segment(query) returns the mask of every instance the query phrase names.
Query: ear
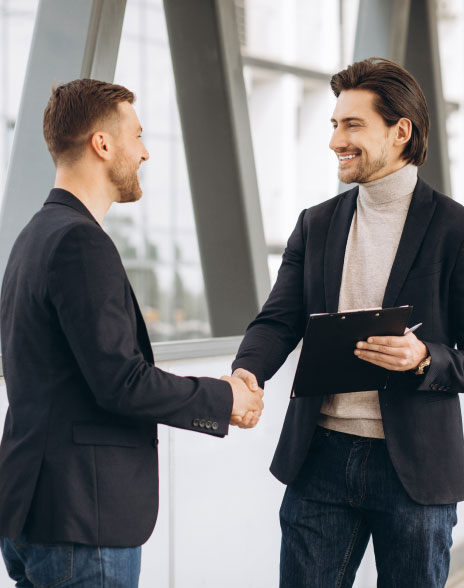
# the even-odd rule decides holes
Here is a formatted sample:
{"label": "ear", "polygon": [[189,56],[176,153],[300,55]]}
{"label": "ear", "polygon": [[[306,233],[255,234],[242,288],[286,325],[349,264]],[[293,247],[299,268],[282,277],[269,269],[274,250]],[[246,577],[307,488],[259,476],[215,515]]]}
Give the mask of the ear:
{"label": "ear", "polygon": [[411,138],[412,132],[412,124],[410,119],[406,118],[400,118],[396,125],[395,134],[395,141],[396,145],[400,146],[404,146],[408,143]]}
{"label": "ear", "polygon": [[92,149],[96,155],[102,159],[107,160],[111,158],[110,151],[111,153],[111,136],[107,133],[103,131],[96,131],[91,137],[90,142]]}

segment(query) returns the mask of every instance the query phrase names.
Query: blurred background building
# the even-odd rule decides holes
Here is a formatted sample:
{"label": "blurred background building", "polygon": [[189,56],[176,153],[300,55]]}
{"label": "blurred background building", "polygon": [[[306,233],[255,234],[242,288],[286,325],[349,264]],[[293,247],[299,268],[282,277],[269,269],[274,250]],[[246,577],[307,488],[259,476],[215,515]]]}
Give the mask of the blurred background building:
{"label": "blurred background building", "polygon": [[[274,281],[285,243],[301,210],[337,194],[339,189],[336,158],[328,148],[331,131],[330,117],[335,101],[329,87],[330,76],[353,61],[357,28],[367,3],[358,0],[235,0],[235,22],[240,45],[262,219],[256,220],[263,225],[270,283]],[[206,292],[182,133],[163,0],[127,0],[114,80],[134,91],[137,96],[136,109],[142,122],[144,141],[150,153],[150,161],[141,167],[141,180],[144,196],[138,204],[114,205],[105,220],[105,228],[116,243],[141,306],[153,342],[206,339],[216,334],[210,322],[211,295]],[[440,71],[444,98],[444,117],[452,197],[464,203],[462,183],[464,170],[464,0],[433,0],[422,4],[432,6],[437,26]],[[39,0],[0,0],[0,194],[3,195]],[[169,561],[157,586],[212,586],[217,584],[178,581],[183,575],[175,571],[172,549]],[[368,588],[375,585],[371,557],[370,568],[360,572],[357,587]],[[161,514],[161,531],[173,528],[175,514],[169,509],[165,522]],[[258,583],[249,581],[229,586],[272,588],[278,583]],[[279,420],[271,420],[274,439],[278,433]],[[264,425],[256,438],[260,444],[267,431]],[[173,437],[169,437],[170,459],[174,456]],[[166,531],[171,549],[174,544],[170,531]],[[458,530],[455,537],[464,539],[464,533]],[[172,487],[165,491],[173,500]],[[376,26],[390,26],[380,20]],[[384,5],[399,3],[385,0]]]}
{"label": "blurred background building", "polygon": [[[328,0],[321,2],[306,0],[235,0],[255,158],[271,279],[274,280],[284,245],[300,211],[337,193],[336,160],[327,147],[331,133],[330,116],[335,102],[328,85],[331,75],[352,61],[359,0]],[[104,226],[116,242],[141,305],[153,340],[160,341],[209,337],[211,333],[182,138],[162,0],[128,0],[125,14],[115,80],[137,92],[137,111],[143,123],[145,141],[152,158],[141,170],[144,197],[138,205],[113,206]],[[38,0],[0,0],[0,194],[4,186]],[[453,197],[464,200],[460,183],[464,168],[464,5],[461,0],[436,0],[443,85],[446,102],[446,119]]]}

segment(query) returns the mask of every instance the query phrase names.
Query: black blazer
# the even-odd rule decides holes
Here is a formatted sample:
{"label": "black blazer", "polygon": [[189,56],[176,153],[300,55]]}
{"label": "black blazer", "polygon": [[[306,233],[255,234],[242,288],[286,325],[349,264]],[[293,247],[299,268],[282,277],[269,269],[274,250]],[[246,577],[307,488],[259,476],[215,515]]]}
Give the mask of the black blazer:
{"label": "black blazer", "polygon": [[158,506],[157,423],[222,436],[227,434],[233,399],[230,384],[210,378],[179,377],[155,368],[150,342],[143,319],[114,244],[79,200],[65,190],[53,189],[46,203],[20,234],[12,250],[4,277],[1,301],[1,331],[3,362],[9,405],[0,452],[0,536],[15,538],[25,529],[30,542],[67,541],[106,546],[136,546],[145,542],[154,529]]}
{"label": "black blazer", "polygon": [[[417,334],[428,348],[433,360],[424,378],[409,373],[391,372],[388,388],[378,394],[388,450],[399,478],[410,497],[421,504],[444,504],[464,500],[464,448],[462,422],[458,393],[464,390],[464,208],[449,198],[438,193],[419,178],[415,189],[383,301],[383,307],[409,304],[414,306],[410,324],[424,322]],[[358,187],[302,212],[287,245],[276,283],[260,314],[250,325],[232,368],[242,367],[256,374],[261,385],[272,377],[303,336],[309,313],[337,312],[346,242],[357,200]],[[322,396],[291,399],[278,446],[271,467],[272,474],[288,485],[297,477],[308,450],[321,407]]]}

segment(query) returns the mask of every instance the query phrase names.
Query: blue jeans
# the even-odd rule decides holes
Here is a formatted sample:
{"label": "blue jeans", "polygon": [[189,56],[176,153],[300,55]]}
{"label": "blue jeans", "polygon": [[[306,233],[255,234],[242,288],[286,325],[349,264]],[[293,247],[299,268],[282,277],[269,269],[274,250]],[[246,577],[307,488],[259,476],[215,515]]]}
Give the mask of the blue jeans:
{"label": "blue jeans", "polygon": [[16,540],[1,539],[1,550],[10,577],[15,580],[17,588],[137,588],[139,579],[141,558],[141,547],[125,548],[95,547],[69,543],[47,544],[36,544],[28,543],[23,536]]}
{"label": "blue jeans", "polygon": [[318,427],[303,467],[297,479],[287,488],[280,511],[282,533],[280,583],[280,588],[351,588],[371,534],[373,542],[378,576],[378,588],[440,588],[445,585],[449,569],[449,551],[452,544],[452,528],[457,522],[456,505],[423,506],[410,499],[399,481],[388,454],[384,440],[365,438],[332,431]]}

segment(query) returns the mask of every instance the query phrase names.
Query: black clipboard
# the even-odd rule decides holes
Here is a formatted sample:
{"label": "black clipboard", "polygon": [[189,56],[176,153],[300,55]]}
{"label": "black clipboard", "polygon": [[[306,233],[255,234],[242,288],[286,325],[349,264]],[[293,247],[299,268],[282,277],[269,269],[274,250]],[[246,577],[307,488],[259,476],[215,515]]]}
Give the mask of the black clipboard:
{"label": "black clipboard", "polygon": [[402,336],[405,331],[413,306],[402,306],[383,309],[372,309],[310,315],[292,388],[291,397],[314,396],[329,394],[385,389],[387,383],[389,370],[364,361],[354,355],[355,344],[359,341],[366,340],[369,336],[382,335]]}

